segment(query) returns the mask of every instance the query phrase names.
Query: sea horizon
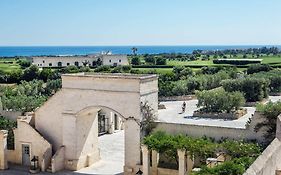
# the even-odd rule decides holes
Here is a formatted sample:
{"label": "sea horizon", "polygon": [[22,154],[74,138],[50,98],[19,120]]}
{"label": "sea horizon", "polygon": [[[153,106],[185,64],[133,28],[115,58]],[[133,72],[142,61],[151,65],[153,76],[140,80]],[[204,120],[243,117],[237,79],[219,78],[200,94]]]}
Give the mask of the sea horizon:
{"label": "sea horizon", "polygon": [[173,53],[193,53],[191,52],[198,49],[201,50],[214,50],[237,49],[257,48],[266,47],[277,47],[281,49],[281,45],[258,45],[252,44],[254,45],[137,45],[133,46],[125,45],[116,46],[118,45],[108,46],[38,46],[0,46],[0,57],[4,57],[27,56],[37,56],[50,55],[51,56],[69,55],[69,56],[74,55],[81,55],[94,54],[99,53],[103,51],[110,51],[114,54],[132,54],[131,47],[138,47],[138,54],[150,54]]}

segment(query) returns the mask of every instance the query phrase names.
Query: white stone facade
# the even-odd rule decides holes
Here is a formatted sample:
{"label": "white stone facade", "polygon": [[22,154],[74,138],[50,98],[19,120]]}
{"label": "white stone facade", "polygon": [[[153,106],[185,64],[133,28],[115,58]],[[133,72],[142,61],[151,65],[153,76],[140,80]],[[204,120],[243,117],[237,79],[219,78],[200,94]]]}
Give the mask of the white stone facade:
{"label": "white stone facade", "polygon": [[84,65],[82,64],[84,63],[88,63],[88,66],[95,66],[96,62],[100,60],[102,65],[116,66],[121,65],[129,65],[127,55],[109,55],[103,54],[105,55],[98,55],[78,56],[46,56],[32,57],[32,64],[36,65],[41,68],[48,67],[65,67],[71,65],[75,65],[79,67]]}
{"label": "white stone facade", "polygon": [[158,109],[158,83],[156,75],[105,74],[99,74],[79,73],[77,74],[62,75],[62,89],[53,96],[41,107],[36,110],[33,116],[27,116],[28,122],[23,118],[18,120],[18,128],[15,129],[15,135],[16,149],[12,151],[8,150],[8,161],[16,163],[23,164],[24,161],[22,156],[24,152],[22,145],[28,145],[30,151],[27,163],[33,155],[38,156],[41,170],[49,170],[55,172],[63,169],[76,170],[86,167],[98,161],[100,157],[98,140],[99,124],[99,113],[105,114],[107,119],[106,132],[111,133],[116,129],[124,128],[125,132],[125,156],[124,175],[136,174],[137,167],[141,162],[140,140],[141,136],[140,121],[142,120],[141,109],[141,104],[146,103],[152,107],[156,116]]}

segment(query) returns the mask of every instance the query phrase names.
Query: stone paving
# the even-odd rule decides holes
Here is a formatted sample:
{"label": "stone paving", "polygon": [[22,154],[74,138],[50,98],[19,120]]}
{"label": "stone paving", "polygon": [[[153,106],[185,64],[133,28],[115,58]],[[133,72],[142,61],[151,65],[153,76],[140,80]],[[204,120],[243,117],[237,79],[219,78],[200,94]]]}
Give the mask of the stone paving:
{"label": "stone paving", "polygon": [[[101,154],[101,160],[95,164],[89,167],[74,172],[66,171],[55,173],[57,175],[86,175],[90,174],[97,175],[122,175],[123,173],[124,157],[124,131],[118,131],[116,132],[117,133],[104,135],[99,137],[99,142],[100,146],[99,146]],[[12,165],[11,165],[9,170],[1,171],[0,170],[0,175],[30,175],[29,171],[28,173],[28,168],[22,166]],[[49,173],[45,172],[47,173],[38,173],[41,175],[50,175],[53,173]]]}
{"label": "stone paving", "polygon": [[[252,116],[256,110],[255,107],[245,107],[247,110],[247,114],[236,120],[213,119],[194,117],[192,116],[194,111],[198,110],[197,106],[198,100],[188,100],[190,101],[186,101],[186,111],[183,113],[181,113],[183,101],[173,101],[161,102],[161,104],[164,104],[166,108],[158,111],[159,117],[158,115],[158,120],[162,122],[187,124],[196,125],[216,126],[220,127],[237,128],[241,128],[245,129],[246,127],[245,126],[247,122]],[[270,100],[274,102],[281,100],[281,96],[270,96],[269,99]]]}

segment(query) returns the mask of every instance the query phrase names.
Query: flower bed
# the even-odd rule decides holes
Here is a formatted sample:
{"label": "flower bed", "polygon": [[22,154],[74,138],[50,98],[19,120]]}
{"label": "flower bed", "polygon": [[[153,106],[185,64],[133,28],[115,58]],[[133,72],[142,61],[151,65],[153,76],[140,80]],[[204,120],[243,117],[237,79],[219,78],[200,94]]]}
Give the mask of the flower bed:
{"label": "flower bed", "polygon": [[218,119],[224,119],[233,120],[238,119],[246,114],[247,114],[247,109],[240,109],[234,112],[226,113],[224,113],[207,112],[206,112],[198,110],[193,113],[193,117],[207,118]]}

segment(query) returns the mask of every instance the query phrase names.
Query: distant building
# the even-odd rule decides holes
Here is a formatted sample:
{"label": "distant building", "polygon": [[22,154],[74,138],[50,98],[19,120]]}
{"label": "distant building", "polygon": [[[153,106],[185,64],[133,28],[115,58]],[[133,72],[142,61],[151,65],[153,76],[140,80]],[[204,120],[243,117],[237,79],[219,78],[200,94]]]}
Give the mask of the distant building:
{"label": "distant building", "polygon": [[41,68],[48,67],[65,67],[71,65],[80,66],[87,65],[91,67],[91,66],[104,65],[114,66],[123,65],[127,65],[129,64],[128,60],[127,55],[118,55],[106,53],[102,53],[102,54],[89,55],[83,56],[44,56],[32,57],[32,64],[36,65]]}

